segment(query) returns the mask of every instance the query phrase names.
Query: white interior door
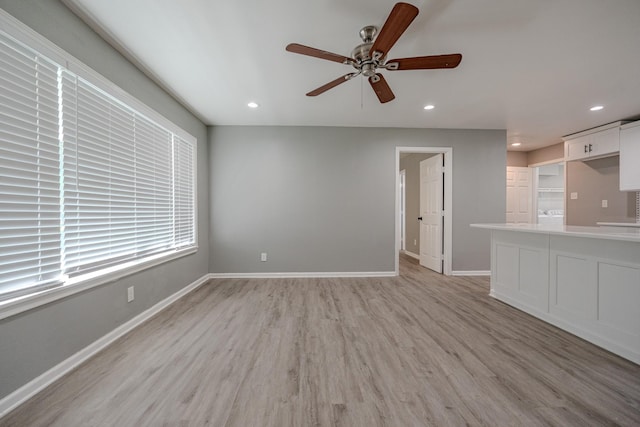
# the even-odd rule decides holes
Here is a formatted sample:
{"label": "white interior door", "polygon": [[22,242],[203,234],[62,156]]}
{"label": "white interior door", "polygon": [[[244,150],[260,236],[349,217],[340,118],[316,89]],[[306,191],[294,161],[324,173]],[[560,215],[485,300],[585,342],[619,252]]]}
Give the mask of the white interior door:
{"label": "white interior door", "polygon": [[507,167],[507,171],[506,182],[507,186],[506,193],[506,223],[530,223],[532,219],[532,169],[527,167]]}
{"label": "white interior door", "polygon": [[439,273],[442,273],[442,267],[443,197],[443,154],[438,154],[420,162],[420,264]]}

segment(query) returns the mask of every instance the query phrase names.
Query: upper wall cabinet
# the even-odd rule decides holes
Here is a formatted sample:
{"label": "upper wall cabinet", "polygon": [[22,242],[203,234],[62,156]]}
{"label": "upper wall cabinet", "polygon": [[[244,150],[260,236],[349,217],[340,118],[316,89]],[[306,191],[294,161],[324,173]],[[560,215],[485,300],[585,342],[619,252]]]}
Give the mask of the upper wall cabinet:
{"label": "upper wall cabinet", "polygon": [[638,121],[622,126],[620,132],[620,191],[640,191],[640,121]]}
{"label": "upper wall cabinet", "polygon": [[565,161],[582,160],[589,160],[614,155],[618,153],[620,149],[620,125],[624,122],[617,122],[564,137],[565,145]]}

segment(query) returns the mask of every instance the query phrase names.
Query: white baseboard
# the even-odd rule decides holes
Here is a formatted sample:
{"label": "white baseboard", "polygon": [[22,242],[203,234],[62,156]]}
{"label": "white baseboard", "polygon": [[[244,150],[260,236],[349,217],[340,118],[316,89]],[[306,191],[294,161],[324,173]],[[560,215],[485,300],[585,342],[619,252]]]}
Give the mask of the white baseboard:
{"label": "white baseboard", "polygon": [[404,250],[403,253],[415,259],[420,260],[420,256],[417,254]]}
{"label": "white baseboard", "polygon": [[0,419],[42,390],[118,339],[185,295],[201,286],[210,279],[207,274],[131,319],[76,353],[0,400]]}
{"label": "white baseboard", "polygon": [[328,278],[369,277],[395,277],[396,273],[393,271],[381,271],[379,272],[287,272],[265,273],[210,273],[208,276],[209,279],[232,278],[262,278],[266,279],[271,278]]}
{"label": "white baseboard", "polygon": [[476,271],[452,271],[452,276],[490,276],[492,271],[488,270],[478,270]]}

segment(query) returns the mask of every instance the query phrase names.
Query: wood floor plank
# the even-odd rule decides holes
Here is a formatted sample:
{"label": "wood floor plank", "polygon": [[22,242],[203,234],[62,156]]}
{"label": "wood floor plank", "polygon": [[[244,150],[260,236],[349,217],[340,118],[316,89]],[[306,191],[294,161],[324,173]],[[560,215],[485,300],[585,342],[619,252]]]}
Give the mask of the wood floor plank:
{"label": "wood floor plank", "polygon": [[217,279],[187,295],[1,419],[0,426],[295,426],[398,426],[519,425],[528,426],[607,425],[640,426],[640,367],[489,297],[487,277],[445,277],[420,267],[412,258],[401,257],[401,276],[394,278]]}

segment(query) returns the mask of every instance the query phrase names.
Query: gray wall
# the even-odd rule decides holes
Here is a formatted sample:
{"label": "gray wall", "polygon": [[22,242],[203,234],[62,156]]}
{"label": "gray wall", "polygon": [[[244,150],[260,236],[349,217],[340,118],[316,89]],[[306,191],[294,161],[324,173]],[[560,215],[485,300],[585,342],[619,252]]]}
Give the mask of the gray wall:
{"label": "gray wall", "polygon": [[[565,192],[566,202],[566,225],[596,226],[598,222],[635,222],[635,192],[619,192],[619,155],[585,162],[577,161],[567,162],[567,187]],[[578,192],[578,199],[572,200],[569,195],[573,192]],[[602,199],[608,200],[608,208],[602,208]]]}
{"label": "gray wall", "polygon": [[[433,147],[453,147],[453,271],[488,270],[490,266],[489,233],[485,230],[471,229],[468,224],[479,222],[505,222],[506,131],[481,130],[301,127],[243,127],[223,126],[210,128],[209,139],[211,207],[210,212],[210,271],[216,273],[285,272],[352,272],[393,271],[395,266],[395,146]],[[268,262],[260,263],[260,252],[268,252]]]}
{"label": "gray wall", "polygon": [[[153,305],[208,273],[208,176],[206,127],[165,92],[145,76],[100,38],[57,0],[0,0],[0,7],[103,75],[193,135],[198,139],[198,235],[200,247],[198,253],[144,271],[121,280],[98,287],[0,321],[0,399]],[[126,287],[135,285],[135,301],[126,303]]]}
{"label": "gray wall", "polygon": [[420,154],[414,153],[407,156],[400,160],[400,170],[406,170],[405,183],[405,236],[406,240],[405,245],[405,250],[419,256],[420,242],[420,225],[417,219],[420,215],[420,162],[434,155],[435,154]]}

